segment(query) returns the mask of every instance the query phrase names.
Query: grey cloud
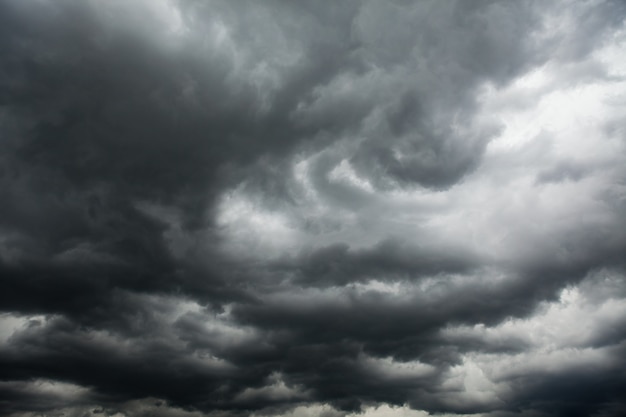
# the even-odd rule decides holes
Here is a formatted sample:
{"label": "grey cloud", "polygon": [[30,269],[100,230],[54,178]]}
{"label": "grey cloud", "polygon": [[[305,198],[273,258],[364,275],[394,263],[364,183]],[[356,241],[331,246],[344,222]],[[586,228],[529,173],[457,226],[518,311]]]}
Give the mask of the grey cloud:
{"label": "grey cloud", "polygon": [[[558,150],[545,144],[563,132],[548,129],[536,135],[510,134],[516,119],[504,111],[484,114],[490,95],[512,87],[528,70],[562,69],[558,86],[619,79],[595,52],[618,39],[625,11],[621,2],[546,4],[530,1],[420,1],[315,3],[198,1],[41,2],[10,0],[0,4],[0,312],[0,394],[0,412],[10,415],[104,415],[223,416],[301,412],[298,407],[316,404],[335,417],[383,403],[436,413],[485,413],[489,415],[620,415],[623,411],[623,350],[624,250],[623,157],[617,137],[622,113],[609,107],[588,140],[601,147],[587,163],[574,146]],[[589,354],[550,373],[530,366],[543,360],[543,345],[530,339],[519,320],[547,320],[546,309],[561,307],[564,287],[584,292],[581,309],[606,305],[606,323],[595,320],[586,340],[561,347]],[[540,96],[543,87],[504,99],[506,111],[519,111]],[[536,362],[516,370],[518,376],[499,371],[524,355]],[[513,335],[487,336],[509,321],[522,330]],[[609,362],[612,367],[586,368],[584,360]],[[479,360],[493,354],[494,370]],[[584,145],[571,131],[571,144]]]}
{"label": "grey cloud", "polygon": [[564,181],[568,180],[573,181],[578,181],[583,177],[586,171],[585,167],[583,167],[577,164],[568,162],[562,162],[554,167],[540,173],[537,179],[538,182],[544,182],[546,183]]}
{"label": "grey cloud", "polygon": [[474,255],[452,248],[416,248],[398,241],[388,240],[380,243],[370,249],[352,251],[346,244],[339,244],[319,249],[312,253],[304,256],[304,260],[296,260],[296,267],[300,268],[296,275],[296,281],[309,282],[314,285],[339,285],[381,278],[385,281],[391,281],[395,275],[399,280],[414,279],[448,273],[469,273],[481,263]]}

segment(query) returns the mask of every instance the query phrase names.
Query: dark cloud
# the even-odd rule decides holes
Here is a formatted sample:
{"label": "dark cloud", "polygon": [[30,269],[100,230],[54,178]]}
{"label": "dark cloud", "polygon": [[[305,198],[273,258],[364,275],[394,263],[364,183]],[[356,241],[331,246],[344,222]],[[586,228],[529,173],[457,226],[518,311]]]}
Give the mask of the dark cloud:
{"label": "dark cloud", "polygon": [[626,406],[622,400],[626,310],[624,201],[623,83],[624,4],[616,1],[569,1],[559,6],[533,2],[457,1],[308,3],[147,0],[100,2],[7,0],[0,5],[0,404],[1,413],[12,416],[55,415],[202,416],[264,415],[311,416],[464,414],[548,416],[580,415],[621,416]]}
{"label": "dark cloud", "polygon": [[396,280],[417,279],[444,273],[459,273],[468,272],[480,265],[480,260],[469,253],[464,253],[463,249],[447,248],[417,248],[399,241],[388,240],[378,243],[375,247],[355,251],[350,249],[348,245],[340,243],[318,249],[311,253],[304,254],[289,263],[280,266],[287,275],[293,275],[295,281],[303,284],[327,286],[345,285],[351,283],[364,282],[378,278],[392,283],[394,275]]}

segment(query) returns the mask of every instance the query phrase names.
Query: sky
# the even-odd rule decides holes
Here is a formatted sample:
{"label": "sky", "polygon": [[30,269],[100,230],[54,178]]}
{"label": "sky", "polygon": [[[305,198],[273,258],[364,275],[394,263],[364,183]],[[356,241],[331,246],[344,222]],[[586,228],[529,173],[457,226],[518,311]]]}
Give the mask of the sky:
{"label": "sky", "polygon": [[626,415],[626,149],[626,3],[619,0],[491,1],[487,0],[297,1],[275,0],[0,0],[0,415],[12,417],[62,416],[71,417],[429,417],[616,417]]}

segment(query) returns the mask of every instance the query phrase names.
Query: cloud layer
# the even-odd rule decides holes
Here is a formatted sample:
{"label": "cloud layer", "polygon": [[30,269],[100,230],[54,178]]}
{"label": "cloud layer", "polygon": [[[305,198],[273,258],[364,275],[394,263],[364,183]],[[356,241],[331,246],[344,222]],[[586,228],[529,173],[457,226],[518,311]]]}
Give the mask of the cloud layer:
{"label": "cloud layer", "polygon": [[621,1],[399,1],[291,2],[10,0],[0,3],[0,323],[0,409],[4,415],[216,416],[264,415],[313,417],[465,415],[500,416],[618,416],[624,414],[626,339],[626,60],[626,7]]}

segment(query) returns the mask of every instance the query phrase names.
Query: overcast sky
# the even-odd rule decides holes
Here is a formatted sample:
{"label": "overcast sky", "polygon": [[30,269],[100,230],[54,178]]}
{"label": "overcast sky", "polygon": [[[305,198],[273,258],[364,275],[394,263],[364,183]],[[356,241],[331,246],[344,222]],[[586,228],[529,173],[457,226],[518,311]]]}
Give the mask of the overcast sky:
{"label": "overcast sky", "polygon": [[0,0],[0,414],[4,416],[156,417],[425,417],[431,415],[501,417],[616,417],[626,415],[626,132],[626,2],[619,0],[492,1],[484,0],[383,1],[81,0]]}

